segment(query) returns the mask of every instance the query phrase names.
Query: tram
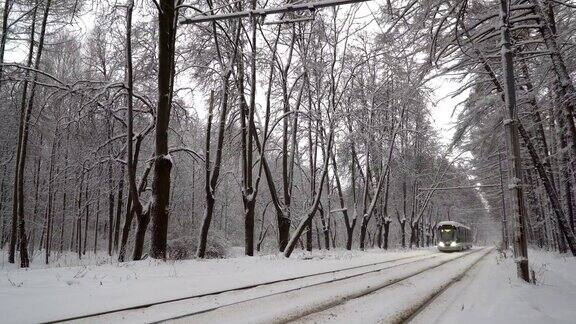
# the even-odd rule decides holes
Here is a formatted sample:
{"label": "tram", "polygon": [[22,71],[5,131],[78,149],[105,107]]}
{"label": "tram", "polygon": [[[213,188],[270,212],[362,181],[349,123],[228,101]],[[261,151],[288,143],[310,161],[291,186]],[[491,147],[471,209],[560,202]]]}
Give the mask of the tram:
{"label": "tram", "polygon": [[438,236],[438,244],[437,246],[439,251],[447,252],[454,251],[461,251],[472,248],[472,233],[469,227],[457,222],[453,221],[442,221],[437,224]]}

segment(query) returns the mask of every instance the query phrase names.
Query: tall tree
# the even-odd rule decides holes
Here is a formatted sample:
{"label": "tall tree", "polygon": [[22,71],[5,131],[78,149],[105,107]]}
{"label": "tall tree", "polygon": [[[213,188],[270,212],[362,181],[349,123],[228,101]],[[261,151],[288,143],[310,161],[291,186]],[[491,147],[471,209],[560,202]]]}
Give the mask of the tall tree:
{"label": "tall tree", "polygon": [[155,133],[155,143],[154,172],[152,184],[151,214],[152,222],[152,239],[150,253],[152,258],[166,259],[169,212],[170,186],[170,177],[172,166],[172,161],[168,149],[168,135],[173,94],[175,62],[175,44],[177,24],[177,14],[176,3],[181,1],[169,0],[160,0],[158,11],[158,92],[157,115]]}

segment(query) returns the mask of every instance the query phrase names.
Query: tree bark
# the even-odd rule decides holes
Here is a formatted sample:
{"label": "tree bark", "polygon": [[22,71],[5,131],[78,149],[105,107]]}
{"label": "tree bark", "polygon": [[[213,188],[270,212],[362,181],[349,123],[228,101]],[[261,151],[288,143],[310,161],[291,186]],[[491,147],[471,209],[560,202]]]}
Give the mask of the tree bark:
{"label": "tree bark", "polygon": [[120,228],[123,208],[123,204],[124,194],[123,196],[124,188],[124,184],[125,168],[122,164],[121,169],[121,173],[119,182],[118,186],[118,190],[116,204],[117,202],[116,209],[116,215],[114,227],[114,246],[113,248],[115,252],[119,253]]}
{"label": "tree bark", "polygon": [[[30,121],[34,104],[37,74],[33,72],[32,80],[33,80],[29,95],[28,95],[26,108],[24,112],[22,130],[22,136],[19,143],[20,149],[20,158],[18,161],[18,175],[17,179],[18,183],[18,193],[17,197],[18,201],[18,228],[20,240],[20,244],[19,248],[20,254],[20,265],[22,268],[29,267],[29,260],[27,248],[27,239],[25,227],[24,186],[24,176],[26,165],[27,148],[29,135]],[[39,70],[44,44],[47,22],[50,10],[51,0],[47,0],[44,9],[43,17],[34,66],[35,70]]]}
{"label": "tree bark", "polygon": [[316,212],[320,203],[320,200],[322,195],[324,184],[325,179],[328,172],[329,159],[330,159],[329,153],[332,149],[333,135],[334,137],[332,127],[328,136],[328,140],[324,162],[323,170],[320,177],[320,182],[318,187],[318,191],[311,206],[308,211],[305,218],[301,221],[291,238],[284,253],[285,257],[290,257],[297,243],[307,224],[312,218]]}
{"label": "tree bark", "polygon": [[204,215],[197,252],[197,257],[203,258],[205,255],[208,237],[208,233],[213,214],[215,202],[215,191],[218,181],[220,173],[225,132],[226,120],[228,106],[229,88],[228,81],[230,74],[227,74],[223,81],[222,91],[223,91],[220,113],[215,160],[213,170],[210,164],[210,147],[214,100],[214,95],[213,90],[210,95],[206,135],[205,150],[205,194],[206,206],[204,211]]}
{"label": "tree bark", "polygon": [[573,256],[576,256],[576,239],[568,220],[562,209],[555,189],[550,179],[546,173],[546,168],[543,164],[528,134],[520,122],[518,125],[518,130],[525,143],[534,166],[535,167],[544,186],[556,217],[558,224],[563,236],[566,240]]}
{"label": "tree bark", "polygon": [[2,178],[0,182],[0,228],[1,226],[0,233],[0,248],[4,248],[5,240],[6,235],[5,234],[7,220],[4,214],[5,198],[5,190],[6,174],[7,166],[3,164],[2,169]]}
{"label": "tree bark", "polygon": [[5,0],[4,3],[3,13],[2,28],[0,42],[0,86],[2,85],[3,75],[3,67],[2,63],[4,63],[4,58],[9,28],[8,24],[8,20],[13,0]]}
{"label": "tree bark", "polygon": [[152,201],[151,205],[152,233],[150,256],[157,259],[165,259],[167,250],[168,219],[169,215],[170,181],[172,162],[168,150],[168,133],[173,93],[175,40],[177,22],[175,4],[175,0],[159,0],[158,22],[159,26],[158,33],[158,96],[157,115],[155,133],[155,146],[154,173],[152,185]]}
{"label": "tree bark", "polygon": [[[9,249],[9,263],[15,263],[15,258],[16,244],[18,240],[18,214],[19,170],[22,148],[21,143],[24,131],[24,127],[26,115],[26,103],[28,92],[30,71],[26,69],[26,76],[23,82],[20,109],[20,116],[18,134],[18,140],[15,164],[14,173],[14,182],[12,200],[12,212],[11,233],[11,237]],[[32,64],[34,56],[34,49],[36,29],[36,24],[37,6],[35,6],[32,16],[32,25],[30,31],[30,40],[26,66],[32,67]]]}
{"label": "tree bark", "polygon": [[48,204],[46,213],[47,215],[46,233],[45,248],[45,264],[48,264],[51,252],[52,247],[53,227],[53,203],[54,197],[53,188],[54,176],[53,178],[54,170],[55,158],[58,153],[57,150],[57,141],[58,131],[56,130],[53,141],[51,150],[49,166],[48,185]]}

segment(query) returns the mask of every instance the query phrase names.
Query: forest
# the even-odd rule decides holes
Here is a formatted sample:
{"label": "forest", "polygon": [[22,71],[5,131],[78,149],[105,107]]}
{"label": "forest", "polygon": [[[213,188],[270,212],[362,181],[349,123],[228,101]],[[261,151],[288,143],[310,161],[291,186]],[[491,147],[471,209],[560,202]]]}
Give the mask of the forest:
{"label": "forest", "polygon": [[[574,111],[576,104],[576,4],[568,0],[464,0],[334,1],[123,0],[3,0],[0,53],[0,244],[9,261],[26,269],[35,258],[48,265],[67,253],[82,259],[103,253],[111,260],[223,258],[236,247],[248,256],[280,253],[289,258],[295,250],[354,250],[415,248],[435,245],[438,221],[459,221],[471,227],[477,244],[513,247],[522,278],[527,278],[527,246],[576,256],[576,131]],[[432,118],[436,105],[432,82],[448,84],[450,96],[464,99],[455,107],[442,107],[455,121],[449,142],[444,141]],[[263,8],[284,8],[268,14]]]}

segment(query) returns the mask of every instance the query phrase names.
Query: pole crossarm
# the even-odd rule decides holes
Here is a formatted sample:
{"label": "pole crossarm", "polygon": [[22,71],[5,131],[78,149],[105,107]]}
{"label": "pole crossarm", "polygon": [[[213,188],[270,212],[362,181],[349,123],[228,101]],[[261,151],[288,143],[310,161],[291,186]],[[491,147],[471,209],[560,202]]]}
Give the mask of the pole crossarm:
{"label": "pole crossarm", "polygon": [[223,20],[249,17],[254,16],[265,16],[271,14],[283,13],[306,10],[313,11],[323,8],[365,2],[371,0],[322,0],[324,1],[302,3],[298,4],[288,4],[283,6],[261,9],[250,10],[210,15],[204,15],[204,14],[181,20],[179,24],[192,24],[217,20]]}
{"label": "pole crossarm", "polygon": [[464,186],[447,187],[427,188],[419,188],[417,189],[423,191],[440,190],[449,190],[468,189],[484,188],[489,187],[500,187],[500,185],[498,184],[488,184],[486,185]]}

